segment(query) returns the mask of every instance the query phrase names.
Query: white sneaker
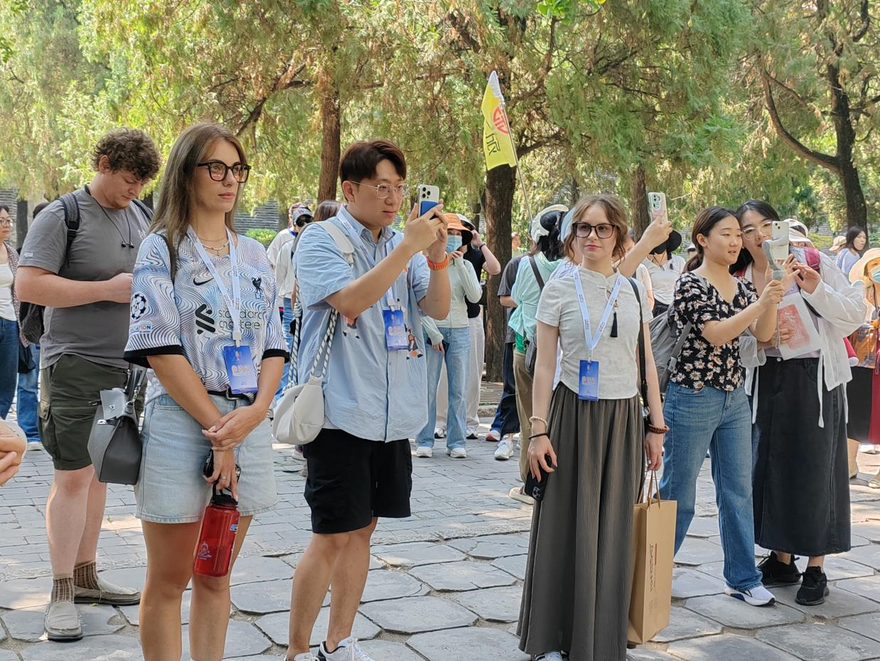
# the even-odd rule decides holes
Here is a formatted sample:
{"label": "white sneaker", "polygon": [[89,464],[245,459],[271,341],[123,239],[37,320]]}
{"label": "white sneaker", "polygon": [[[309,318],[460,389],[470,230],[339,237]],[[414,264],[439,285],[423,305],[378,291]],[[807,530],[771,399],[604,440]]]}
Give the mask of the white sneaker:
{"label": "white sneaker", "polygon": [[293,661],[319,661],[318,657],[314,655],[310,652],[301,653],[296,655],[293,659]]}
{"label": "white sneaker", "polygon": [[433,455],[433,448],[429,446],[418,446],[415,452],[415,456],[421,458],[431,458]]}
{"label": "white sneaker", "polygon": [[728,587],[725,588],[725,593],[732,597],[740,600],[752,606],[762,607],[774,604],[776,600],[773,594],[761,585],[759,585],[749,590],[738,590]]}
{"label": "white sneaker", "polygon": [[530,496],[524,493],[523,487],[514,487],[509,491],[508,496],[512,499],[527,505],[534,505],[535,503],[534,499]]}
{"label": "white sneaker", "polygon": [[539,655],[535,657],[535,661],[563,661],[563,654],[559,651],[551,651]]}
{"label": "white sneaker", "polygon": [[447,449],[447,455],[454,459],[460,459],[467,458],[467,452],[465,448],[458,447],[451,449]]}
{"label": "white sneaker", "polygon": [[466,438],[470,440],[478,440],[478,427],[466,427]]}
{"label": "white sneaker", "polygon": [[501,436],[499,431],[492,429],[485,435],[485,440],[488,442],[492,442],[496,443],[501,440]]}
{"label": "white sneaker", "polygon": [[326,651],[325,642],[320,643],[317,657],[317,661],[376,661],[360,648],[357,639],[352,636],[340,642],[339,647],[332,654]]}
{"label": "white sneaker", "polygon": [[506,437],[500,441],[496,450],[494,453],[494,459],[501,461],[505,461],[510,459],[514,450],[512,438]]}
{"label": "white sneaker", "polygon": [[439,427],[435,429],[434,434],[434,438],[436,439],[440,439],[445,438],[447,434],[446,430],[447,429],[443,427]]}

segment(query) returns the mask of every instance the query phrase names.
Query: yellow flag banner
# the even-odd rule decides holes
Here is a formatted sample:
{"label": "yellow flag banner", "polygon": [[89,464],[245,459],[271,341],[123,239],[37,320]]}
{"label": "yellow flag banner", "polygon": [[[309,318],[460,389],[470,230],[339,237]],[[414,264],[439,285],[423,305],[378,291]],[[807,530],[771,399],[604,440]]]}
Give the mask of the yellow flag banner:
{"label": "yellow flag banner", "polygon": [[504,106],[504,100],[501,91],[497,73],[493,71],[487,84],[481,106],[482,113],[484,117],[483,145],[487,171],[504,164],[513,167],[517,165],[516,155]]}

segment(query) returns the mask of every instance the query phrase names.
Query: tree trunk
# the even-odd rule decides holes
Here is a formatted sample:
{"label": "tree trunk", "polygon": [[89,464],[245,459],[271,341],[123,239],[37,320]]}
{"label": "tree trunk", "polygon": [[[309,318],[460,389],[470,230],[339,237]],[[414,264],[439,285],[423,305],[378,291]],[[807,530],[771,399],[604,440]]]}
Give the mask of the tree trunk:
{"label": "tree trunk", "polygon": [[[511,241],[513,200],[516,184],[516,174],[513,168],[505,165],[494,168],[487,173],[485,196],[486,232],[486,240],[490,249],[504,267],[510,260],[512,251]],[[506,330],[506,315],[498,299],[499,278],[489,277],[487,286],[486,377],[491,381],[501,381],[504,345]]]}
{"label": "tree trunk", "polygon": [[315,206],[325,200],[332,200],[336,198],[340,159],[341,111],[338,87],[335,82],[329,75],[322,73],[319,80],[319,88],[321,100],[322,139],[321,164],[317,198]]}
{"label": "tree trunk", "polygon": [[651,222],[648,206],[646,180],[646,172],[643,164],[639,164],[633,171],[631,185],[631,223],[635,231],[636,236],[636,240],[638,240]]}
{"label": "tree trunk", "polygon": [[867,208],[858,172],[853,162],[853,148],[856,141],[856,134],[853,126],[848,95],[841,83],[839,67],[835,61],[827,65],[826,76],[829,84],[837,145],[836,156],[839,168],[838,174],[843,187],[848,227],[856,226],[867,228]]}

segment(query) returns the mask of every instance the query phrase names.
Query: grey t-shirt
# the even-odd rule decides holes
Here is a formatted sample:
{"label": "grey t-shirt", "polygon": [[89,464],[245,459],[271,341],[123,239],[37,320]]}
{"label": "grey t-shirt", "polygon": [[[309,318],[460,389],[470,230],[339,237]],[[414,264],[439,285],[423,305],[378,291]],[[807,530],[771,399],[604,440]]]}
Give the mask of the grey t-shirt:
{"label": "grey t-shirt", "polygon": [[[139,247],[148,230],[149,221],[144,212],[133,203],[123,210],[102,208],[84,187],[74,192],[80,213],[80,225],[70,249],[69,261],[66,254],[67,230],[61,201],[55,201],[40,213],[29,230],[21,252],[20,265],[41,268],[68,279],[80,281],[105,281],[121,273],[133,273]],[[66,308],[46,308],[44,319],[45,331],[40,343],[42,368],[53,365],[65,354],[72,354],[99,364],[125,368],[128,364],[122,357],[128,337],[130,303],[101,302]],[[133,248],[123,246],[131,242]]]}
{"label": "grey t-shirt", "polygon": [[[519,255],[513,257],[504,270],[497,291],[497,296],[511,296],[520,263],[524,255]],[[505,320],[506,324],[505,339],[505,343],[515,343],[515,333],[509,325],[510,317],[515,308],[505,308]]]}

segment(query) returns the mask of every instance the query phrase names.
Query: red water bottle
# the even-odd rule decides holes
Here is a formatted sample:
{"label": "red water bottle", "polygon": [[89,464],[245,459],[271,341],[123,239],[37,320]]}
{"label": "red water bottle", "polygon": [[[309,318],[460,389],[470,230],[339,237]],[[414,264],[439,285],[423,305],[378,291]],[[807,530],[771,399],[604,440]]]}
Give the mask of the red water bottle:
{"label": "red water bottle", "polygon": [[210,504],[205,510],[198,542],[193,572],[200,575],[216,577],[223,577],[228,574],[240,516],[237,507],[237,502],[226,489],[219,492],[215,489]]}

